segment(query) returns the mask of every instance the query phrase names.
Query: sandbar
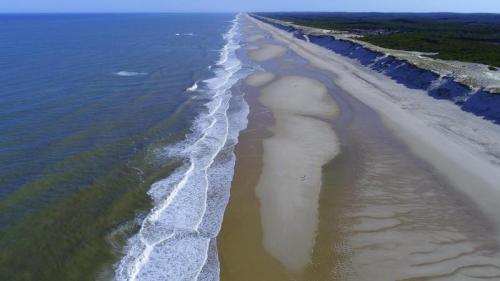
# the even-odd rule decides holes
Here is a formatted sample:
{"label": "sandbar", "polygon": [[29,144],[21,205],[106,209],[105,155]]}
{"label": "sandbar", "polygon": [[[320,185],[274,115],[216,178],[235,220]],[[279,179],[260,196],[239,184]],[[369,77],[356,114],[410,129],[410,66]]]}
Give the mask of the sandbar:
{"label": "sandbar", "polygon": [[318,221],[318,203],[321,186],[322,166],[335,157],[339,150],[336,136],[329,123],[324,120],[334,118],[337,108],[326,87],[319,82],[306,77],[294,76],[281,78],[262,89],[261,103],[272,110],[275,121],[273,130],[274,135],[263,142],[263,165],[262,172],[256,188],[257,194],[261,204],[261,214],[263,230],[263,243],[267,251],[291,271],[300,271],[310,263],[312,249]]}
{"label": "sandbar", "polygon": [[259,48],[252,50],[249,51],[249,58],[255,61],[265,61],[273,59],[284,55],[287,51],[287,49],[281,46],[275,45],[268,44],[264,45],[259,47]]}
{"label": "sandbar", "polygon": [[275,77],[276,76],[272,73],[268,72],[256,72],[249,76],[245,81],[248,85],[255,87],[260,87],[265,85],[272,81]]}

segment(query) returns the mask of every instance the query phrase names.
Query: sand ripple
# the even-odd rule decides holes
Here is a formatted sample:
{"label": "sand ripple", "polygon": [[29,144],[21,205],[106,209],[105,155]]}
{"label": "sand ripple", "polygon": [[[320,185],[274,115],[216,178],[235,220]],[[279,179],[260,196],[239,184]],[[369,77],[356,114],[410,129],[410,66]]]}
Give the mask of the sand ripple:
{"label": "sand ripple", "polygon": [[466,199],[455,193],[431,171],[427,171],[416,162],[399,153],[399,149],[367,141],[366,148],[378,152],[368,154],[358,178],[349,210],[344,214],[351,225],[345,228],[343,235],[351,249],[349,263],[351,264],[347,280],[455,280],[494,279],[500,277],[500,255],[496,246],[496,239],[484,226],[483,216],[470,208],[470,204],[462,201]]}

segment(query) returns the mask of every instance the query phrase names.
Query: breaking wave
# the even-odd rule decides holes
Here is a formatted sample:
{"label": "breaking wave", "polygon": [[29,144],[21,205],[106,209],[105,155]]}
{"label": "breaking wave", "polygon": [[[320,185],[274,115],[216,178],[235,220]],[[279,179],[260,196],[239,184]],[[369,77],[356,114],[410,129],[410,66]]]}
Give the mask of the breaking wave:
{"label": "breaking wave", "polygon": [[192,132],[186,140],[168,149],[167,153],[172,157],[182,157],[186,159],[185,164],[168,177],[153,184],[148,193],[154,201],[154,207],[143,221],[138,233],[129,239],[125,255],[116,267],[115,274],[116,280],[219,280],[219,264],[216,245],[216,237],[220,230],[224,211],[228,202],[230,185],[234,173],[235,156],[233,151],[238,139],[239,132],[247,126],[248,107],[241,93],[231,93],[230,89],[239,80],[248,74],[236,56],[236,51],[239,47],[238,16],[233,21],[231,28],[224,36],[227,42],[223,49],[213,78],[203,81],[206,86],[202,94],[210,99],[206,104],[207,110],[199,115],[193,125]]}
{"label": "breaking wave", "polygon": [[186,88],[186,91],[189,92],[193,92],[197,90],[198,88],[198,81],[197,81],[193,83],[190,87]]}

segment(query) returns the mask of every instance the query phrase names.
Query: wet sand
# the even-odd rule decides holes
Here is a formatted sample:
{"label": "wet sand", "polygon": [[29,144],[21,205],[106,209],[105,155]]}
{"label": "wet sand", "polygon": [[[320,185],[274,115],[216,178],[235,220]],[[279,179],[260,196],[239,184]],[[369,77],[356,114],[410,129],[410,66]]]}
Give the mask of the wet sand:
{"label": "wet sand", "polygon": [[264,45],[262,45],[255,49],[249,51],[249,56],[252,60],[257,61],[266,61],[277,57],[282,56],[286,53],[286,48],[280,46],[268,44]]}
{"label": "wet sand", "polygon": [[[378,113],[336,85],[336,77],[330,71],[316,67],[282,43],[261,31],[265,38],[251,44],[258,47],[274,45],[286,49],[284,54],[267,54],[264,60],[256,59],[243,48],[242,57],[258,63],[265,72],[249,78],[247,82],[240,85],[250,106],[249,126],[242,134],[236,149],[237,161],[231,196],[218,242],[222,280],[463,280],[500,279],[500,262],[496,229],[493,222],[473,200],[454,186],[453,182],[422,158],[396,135]],[[316,100],[314,88],[322,88],[331,98],[311,107],[323,113],[309,111],[310,100]],[[302,91],[296,81],[306,81],[317,86],[309,85]],[[285,147],[286,140],[298,143],[294,149]],[[255,24],[247,19],[243,22],[255,32]],[[294,95],[294,91],[312,94],[311,97]],[[304,128],[314,128],[314,132],[301,131]],[[302,182],[304,178],[312,181],[307,185]],[[319,126],[301,123],[318,122]]]}
{"label": "wet sand", "polygon": [[274,122],[270,110],[264,107],[258,100],[259,93],[255,88],[242,86],[247,101],[250,107],[249,121],[247,129],[240,134],[240,139],[235,150],[237,158],[231,193],[231,198],[226,210],[222,229],[218,237],[218,248],[221,271],[221,280],[231,280],[254,281],[257,275],[261,280],[287,280],[287,273],[280,263],[268,254],[262,244],[262,226],[260,218],[259,202],[255,191],[262,169],[262,163],[263,139],[273,136],[268,127]]}

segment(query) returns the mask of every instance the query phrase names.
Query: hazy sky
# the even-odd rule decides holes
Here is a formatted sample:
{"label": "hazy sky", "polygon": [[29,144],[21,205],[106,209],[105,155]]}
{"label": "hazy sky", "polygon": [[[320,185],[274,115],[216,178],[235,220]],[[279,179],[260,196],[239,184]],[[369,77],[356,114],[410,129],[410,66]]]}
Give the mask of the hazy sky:
{"label": "hazy sky", "polygon": [[380,11],[391,12],[398,11],[417,12],[440,11],[463,12],[487,12],[500,13],[500,0],[0,0],[0,12],[188,12],[253,11]]}

